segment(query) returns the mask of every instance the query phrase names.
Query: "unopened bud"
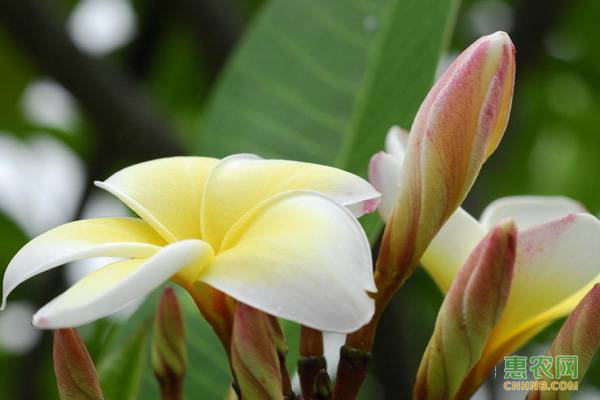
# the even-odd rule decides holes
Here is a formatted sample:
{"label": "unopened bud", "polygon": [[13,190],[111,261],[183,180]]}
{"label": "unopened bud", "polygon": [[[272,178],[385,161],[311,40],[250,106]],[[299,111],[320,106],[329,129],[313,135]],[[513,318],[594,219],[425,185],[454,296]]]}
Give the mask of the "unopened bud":
{"label": "unopened bud", "polygon": [[479,361],[491,333],[505,307],[511,285],[516,249],[516,229],[512,220],[494,227],[473,251],[453,283],[440,309],[433,333],[420,365],[415,386],[415,399],[455,399],[468,398],[472,391],[478,384],[472,385],[467,379],[472,369]]}
{"label": "unopened bud", "polygon": [[[396,185],[398,192],[391,216],[386,228],[377,269],[398,288],[414,271],[419,260],[430,242],[445,222],[463,201],[474,182],[483,164],[498,146],[507,125],[512,100],[515,70],[515,50],[510,38],[502,31],[481,38],[464,51],[441,76],[428,94],[421,106],[412,125],[399,181]],[[377,161],[370,167],[377,176]],[[385,171],[380,171],[380,175],[385,175]]]}
{"label": "unopened bud", "polygon": [[236,307],[231,344],[231,363],[243,398],[262,400],[281,399],[283,395],[283,387],[279,356],[276,343],[276,335],[273,328],[273,324],[270,320],[270,316],[245,304],[238,302]]}
{"label": "unopened bud", "polygon": [[182,314],[173,288],[168,288],[163,291],[154,321],[152,348],[152,362],[155,375],[160,385],[163,398],[172,399],[177,399],[182,397],[182,385],[187,366],[187,351],[184,326]]}
{"label": "unopened bud", "polygon": [[61,400],[101,400],[104,398],[99,384],[95,368],[86,346],[73,328],[55,330],[53,348],[54,368]]}

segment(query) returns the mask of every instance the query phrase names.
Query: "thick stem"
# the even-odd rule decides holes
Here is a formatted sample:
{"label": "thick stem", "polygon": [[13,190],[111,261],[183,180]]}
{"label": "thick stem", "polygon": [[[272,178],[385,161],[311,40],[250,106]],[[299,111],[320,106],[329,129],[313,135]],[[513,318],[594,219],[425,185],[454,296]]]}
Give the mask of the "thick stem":
{"label": "thick stem", "polygon": [[321,371],[326,372],[326,361],[324,357],[323,340],[323,333],[320,331],[302,325],[300,339],[300,358],[298,361],[298,371],[303,397],[306,400],[312,400],[316,398],[315,384],[318,376]]}
{"label": "thick stem", "polygon": [[323,336],[322,331],[317,330],[304,326],[301,327],[300,344],[300,356],[305,357],[319,356],[323,356]]}
{"label": "thick stem", "polygon": [[[347,336],[346,344],[341,351],[342,356],[338,368],[334,393],[334,399],[353,399],[357,394],[367,374],[367,368],[374,342],[377,328],[383,314],[388,304],[396,292],[403,284],[408,276],[400,280],[395,276],[387,275],[381,271],[390,271],[386,268],[379,268],[379,264],[384,259],[380,251],[377,267],[375,274],[375,282],[378,289],[377,293],[373,294],[375,302],[375,312],[370,322],[357,331]],[[343,390],[343,397],[336,397],[337,390]],[[362,361],[360,362],[356,361],[357,356]],[[360,358],[356,354],[363,354]],[[343,363],[347,364],[342,368]],[[407,263],[410,269],[410,263]],[[363,367],[360,363],[364,363]]]}
{"label": "thick stem", "polygon": [[322,356],[301,356],[298,362],[298,372],[300,380],[300,383],[304,400],[315,400],[315,389],[317,378],[320,372],[326,372],[326,359]]}
{"label": "thick stem", "polygon": [[340,360],[338,366],[338,373],[332,399],[335,400],[352,400],[356,398],[364,380],[367,375],[369,361],[371,357],[371,353],[344,345],[340,351]]}
{"label": "thick stem", "polygon": [[316,377],[314,387],[314,400],[330,400],[332,393],[331,381],[329,376],[326,370],[322,368],[319,372]]}
{"label": "thick stem", "polygon": [[174,376],[172,377],[157,377],[160,385],[161,395],[162,400],[183,400],[183,393],[182,382],[180,378]]}

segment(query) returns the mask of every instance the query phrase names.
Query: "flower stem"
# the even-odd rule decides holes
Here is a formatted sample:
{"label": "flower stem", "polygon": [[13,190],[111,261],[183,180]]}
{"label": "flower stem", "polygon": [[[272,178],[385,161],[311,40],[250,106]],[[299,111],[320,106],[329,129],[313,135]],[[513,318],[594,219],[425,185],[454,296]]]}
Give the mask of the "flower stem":
{"label": "flower stem", "polygon": [[183,392],[181,383],[182,383],[180,379],[174,376],[173,379],[161,379],[160,382],[161,400],[183,400]]}
{"label": "flower stem", "polygon": [[340,360],[338,366],[337,378],[332,398],[334,400],[351,400],[355,399],[367,374],[369,361],[371,357],[371,353],[345,345],[340,349]]}
{"label": "flower stem", "polygon": [[370,322],[365,325],[357,331],[347,336],[345,345],[340,352],[340,357],[333,396],[333,400],[348,400],[355,399],[366,376],[377,329],[379,323],[385,309],[395,293],[402,285],[405,280],[389,274],[389,269],[379,268],[384,258],[380,252],[377,262],[377,268],[375,274],[375,281],[378,291],[372,295],[375,301],[375,312]]}
{"label": "flower stem", "polygon": [[298,371],[303,397],[306,400],[314,400],[316,397],[316,384],[318,375],[322,370],[326,375],[326,361],[323,355],[323,336],[321,331],[304,326],[302,325],[300,339],[300,357],[298,361]]}

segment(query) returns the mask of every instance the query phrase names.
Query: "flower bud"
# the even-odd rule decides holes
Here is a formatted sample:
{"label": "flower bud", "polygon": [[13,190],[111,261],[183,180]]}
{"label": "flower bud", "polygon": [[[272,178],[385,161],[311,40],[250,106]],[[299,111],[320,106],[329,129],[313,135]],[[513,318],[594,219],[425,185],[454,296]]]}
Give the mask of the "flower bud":
{"label": "flower bud", "polygon": [[154,321],[152,348],[152,363],[155,375],[159,383],[164,398],[172,399],[181,398],[182,392],[182,385],[187,366],[187,353],[184,324],[182,315],[175,292],[172,288],[168,288],[163,291]]}
{"label": "flower bud", "polygon": [[[550,387],[552,381],[560,381],[581,382],[595,354],[600,347],[600,284],[596,284],[581,301],[563,325],[546,354],[552,358],[554,365],[552,378],[546,375],[542,377]],[[533,391],[528,394],[527,400],[535,400],[568,399],[572,393],[568,391],[559,392],[553,391]],[[576,356],[576,376],[557,376],[561,367],[556,357],[567,357]]]}
{"label": "flower bud", "polygon": [[516,229],[512,221],[506,221],[494,227],[472,252],[453,283],[439,311],[433,334],[427,347],[419,369],[414,391],[416,399],[452,399],[468,398],[473,388],[469,383],[468,376],[472,369],[478,362],[488,339],[506,304],[511,284],[516,248]]}
{"label": "flower bud", "polygon": [[262,400],[281,399],[283,395],[283,387],[279,356],[277,351],[276,338],[272,322],[269,320],[270,316],[238,301],[236,308],[233,327],[233,333],[231,341],[231,361],[237,382],[243,398]]}
{"label": "flower bud", "polygon": [[504,133],[511,107],[515,70],[515,50],[510,38],[502,31],[481,38],[462,53],[441,76],[422,103],[411,128],[401,174],[397,187],[399,188],[391,219],[387,225],[378,267],[379,273],[384,275],[398,287],[414,270],[418,261],[432,239],[444,223],[463,201],[474,182],[482,165],[496,148]]}
{"label": "flower bud", "polygon": [[100,400],[104,398],[99,384],[95,368],[90,356],[85,345],[75,330],[71,328],[55,330],[53,348],[54,368],[61,400],[77,400],[81,399]]}

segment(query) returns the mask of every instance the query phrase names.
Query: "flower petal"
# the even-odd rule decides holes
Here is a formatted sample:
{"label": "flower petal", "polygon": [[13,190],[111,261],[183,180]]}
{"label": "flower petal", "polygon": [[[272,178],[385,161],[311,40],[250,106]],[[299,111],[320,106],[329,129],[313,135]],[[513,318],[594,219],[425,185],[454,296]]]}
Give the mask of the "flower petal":
{"label": "flower petal", "polygon": [[200,238],[200,207],[205,180],[218,161],[212,158],[198,157],[172,157],[145,162],[128,167],[116,173],[103,182],[96,182],[96,185],[115,195],[155,229],[168,241],[196,238]]}
{"label": "flower petal", "polygon": [[528,229],[534,226],[554,220],[565,216],[571,213],[577,213],[586,211],[580,203],[566,197],[558,196],[511,196],[498,199],[488,205],[482,214],[480,221],[487,230],[499,222],[506,218],[512,218],[515,222],[520,230]]}
{"label": "flower petal", "polygon": [[340,332],[354,331],[369,321],[374,311],[374,303],[366,291],[375,291],[370,247],[365,234],[357,221],[348,210],[320,193],[307,191],[292,191],[271,197],[249,212],[232,228],[223,242],[222,250],[207,267],[200,279],[240,301],[270,314],[295,321],[316,329]]}
{"label": "flower petal", "polygon": [[212,256],[212,250],[209,245],[202,241],[196,240],[185,240],[168,245],[149,259],[120,261],[101,268],[87,276],[39,310],[33,317],[33,324],[40,328],[57,328],[78,326],[108,315],[116,311],[139,298],[144,296],[163,283],[182,268],[191,263],[202,262]]}
{"label": "flower petal", "polygon": [[9,264],[4,275],[3,284],[3,298],[2,309],[4,308],[7,296],[19,284],[33,276],[71,261],[87,258],[104,256],[144,258],[153,255],[164,242],[149,225],[140,219],[132,218],[99,218],[76,221],[59,226],[35,238],[22,248],[14,257]]}
{"label": "flower petal", "polygon": [[357,216],[374,210],[378,202],[379,193],[364,179],[340,169],[316,164],[283,160],[263,160],[254,155],[238,154],[223,159],[213,170],[206,183],[202,207],[202,237],[217,249],[229,229],[248,211],[264,200],[276,194],[291,190],[314,190],[325,194],[345,206],[355,206]]}
{"label": "flower petal", "polygon": [[388,222],[391,217],[396,200],[398,195],[402,164],[396,157],[384,152],[379,152],[372,157],[369,164],[369,182],[374,186],[376,190],[382,193],[381,202],[377,208],[383,220]]}
{"label": "flower petal", "polygon": [[465,211],[459,207],[451,216],[438,233],[429,245],[420,262],[444,293],[448,291],[454,279],[476,245],[484,238],[486,231],[481,224]]}
{"label": "flower petal", "polygon": [[600,221],[588,214],[572,214],[564,218],[540,225],[520,233],[517,242],[517,254],[512,288],[504,314],[498,324],[488,346],[490,352],[523,332],[548,323],[567,314],[573,309],[594,283],[600,281],[600,268],[598,264],[600,257]]}
{"label": "flower petal", "polygon": [[385,151],[389,154],[396,158],[401,164],[404,159],[408,142],[409,132],[397,126],[393,126],[388,132],[385,141]]}

